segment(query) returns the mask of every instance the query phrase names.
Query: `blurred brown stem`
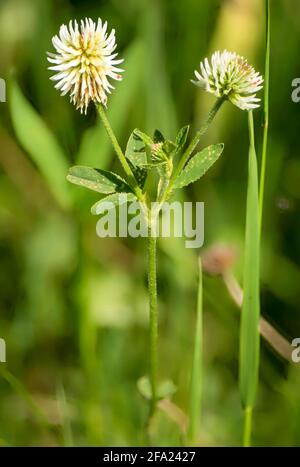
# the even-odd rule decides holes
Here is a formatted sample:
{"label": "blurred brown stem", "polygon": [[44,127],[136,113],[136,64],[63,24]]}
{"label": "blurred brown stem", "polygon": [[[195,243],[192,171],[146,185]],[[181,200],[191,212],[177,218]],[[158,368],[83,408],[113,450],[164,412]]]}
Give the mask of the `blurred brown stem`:
{"label": "blurred brown stem", "polygon": [[[261,317],[259,323],[259,327],[260,333],[265,340],[275,349],[278,354],[286,360],[290,362],[291,360],[291,347],[289,342],[268,322],[265,318]],[[231,297],[238,307],[241,308],[243,300],[243,291],[238,282],[234,276],[231,271],[226,270],[222,275],[224,282]]]}

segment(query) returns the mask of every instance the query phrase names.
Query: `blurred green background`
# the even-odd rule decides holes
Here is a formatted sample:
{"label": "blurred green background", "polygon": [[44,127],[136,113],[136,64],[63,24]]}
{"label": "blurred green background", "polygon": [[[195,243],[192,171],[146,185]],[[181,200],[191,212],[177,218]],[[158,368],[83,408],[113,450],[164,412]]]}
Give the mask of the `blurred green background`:
{"label": "blurred green background", "polygon": [[[147,347],[148,331],[145,240],[141,239],[98,239],[95,229],[97,219],[90,215],[90,206],[98,199],[97,195],[69,185],[64,178],[69,166],[78,163],[119,171],[120,167],[93,109],[85,117],[55,91],[47,68],[46,51],[52,51],[51,39],[62,23],[85,17],[108,19],[109,27],[116,28],[119,54],[125,58],[123,82],[117,84],[108,106],[111,124],[123,145],[134,127],[151,132],[157,127],[172,140],[180,127],[188,123],[197,129],[214,99],[189,83],[201,59],[216,49],[227,48],[245,56],[262,74],[264,67],[264,2],[260,0],[109,0],[0,0],[1,76],[8,84],[7,103],[0,103],[0,336],[7,341],[7,364],[0,363],[0,445],[139,445],[145,442],[143,433],[148,407],[136,389],[136,381],[148,371]],[[300,336],[300,216],[299,106],[291,101],[291,81],[300,75],[299,46],[300,22],[300,3],[293,0],[271,1],[272,17],[270,136],[263,237],[262,284],[262,313],[289,341]],[[239,312],[231,299],[221,278],[205,276],[204,315],[205,356],[203,410],[199,445],[239,445],[241,441],[242,414],[238,391],[238,350]],[[225,104],[203,142],[225,142],[225,151],[213,170],[184,193],[186,200],[205,201],[205,248],[221,242],[236,249],[234,273],[241,283],[248,145],[246,113]],[[160,377],[171,377],[179,388],[172,402],[187,412],[197,286],[197,251],[185,249],[182,239],[164,239],[159,242]],[[269,346],[262,343],[260,385],[254,423],[254,445],[300,445],[300,364],[294,366],[277,355]],[[180,425],[172,420],[174,407],[157,416],[154,436],[158,445],[181,444]],[[258,156],[261,151],[262,111],[255,111]]]}

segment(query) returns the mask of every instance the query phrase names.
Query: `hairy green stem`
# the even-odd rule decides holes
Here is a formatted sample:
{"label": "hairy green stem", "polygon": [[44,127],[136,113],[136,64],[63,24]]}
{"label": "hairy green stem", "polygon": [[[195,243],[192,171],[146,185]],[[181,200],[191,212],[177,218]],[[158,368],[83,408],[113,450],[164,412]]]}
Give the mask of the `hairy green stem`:
{"label": "hairy green stem", "polygon": [[172,177],[176,178],[181,171],[184,167],[191,155],[194,150],[198,144],[202,136],[205,134],[225,99],[226,98],[219,98],[215,103],[208,115],[205,121],[201,127],[197,132],[184,153],[174,172],[174,174]]}
{"label": "hairy green stem", "polygon": [[97,106],[98,112],[103,124],[121,164],[128,178],[128,180],[138,199],[141,201],[143,200],[143,193],[138,185],[136,180],[130,167],[122,150],[114,133],[107,117],[106,112],[102,104]]}
{"label": "hairy green stem", "polygon": [[266,22],[266,42],[265,65],[264,90],[264,126],[262,152],[259,193],[259,219],[260,233],[262,226],[263,206],[264,202],[265,180],[266,167],[267,157],[268,133],[269,121],[269,90],[270,68],[270,0],[265,0]]}
{"label": "hairy green stem", "polygon": [[158,320],[157,297],[157,283],[156,260],[157,248],[155,232],[152,230],[153,220],[150,219],[149,223],[147,240],[148,244],[148,283],[149,297],[150,319],[150,334],[149,338],[150,342],[150,379],[152,398],[151,396],[150,413],[150,417],[154,414],[157,397],[158,371]]}
{"label": "hairy green stem", "polygon": [[197,309],[194,344],[190,392],[189,422],[188,437],[193,444],[198,433],[199,424],[201,408],[202,384],[202,354],[203,334],[202,336],[203,328],[203,295],[202,272],[202,266],[201,259],[199,256],[199,273],[198,286]]}

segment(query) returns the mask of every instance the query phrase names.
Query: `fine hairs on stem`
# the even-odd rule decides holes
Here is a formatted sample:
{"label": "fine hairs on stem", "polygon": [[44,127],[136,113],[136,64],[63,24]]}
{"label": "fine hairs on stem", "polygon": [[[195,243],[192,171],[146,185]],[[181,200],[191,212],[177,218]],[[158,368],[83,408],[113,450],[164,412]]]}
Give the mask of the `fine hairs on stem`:
{"label": "fine hairs on stem", "polygon": [[202,137],[206,132],[222,105],[226,101],[224,97],[216,99],[217,100],[208,114],[206,119],[190,143],[173,172],[171,177],[167,188],[163,197],[163,201],[162,202],[166,200],[172,191],[173,184],[177,177],[188,161],[192,154],[195,148],[196,148]]}
{"label": "fine hairs on stem", "polygon": [[[155,232],[152,231],[152,222],[151,209],[149,209],[148,222],[148,236],[147,240],[148,260],[148,285],[149,297],[150,319],[150,379],[151,391],[150,416],[154,414],[157,398],[158,372],[158,321],[157,298],[156,256],[156,239]],[[141,190],[138,185],[130,167],[117,140],[108,120],[104,109],[102,105],[97,106],[99,114],[117,155],[138,199],[141,201],[143,200],[143,195]]]}
{"label": "fine hairs on stem", "polygon": [[149,337],[150,347],[150,374],[151,394],[150,413],[150,417],[154,414],[157,397],[158,373],[158,320],[157,297],[157,275],[156,268],[157,242],[155,234],[152,230],[152,224],[149,222],[147,243],[148,247],[148,284],[149,298],[150,320],[150,333]]}
{"label": "fine hairs on stem", "polygon": [[[155,223],[156,219],[159,214],[159,209],[156,213],[152,213],[149,207],[148,220],[148,237],[147,241],[148,247],[148,282],[150,313],[150,379],[151,391],[150,418],[154,413],[157,400],[158,376],[158,320],[157,297],[157,275],[156,268],[157,242],[155,232]],[[197,323],[192,374],[190,406],[190,412],[191,416],[189,438],[191,439],[195,437],[197,430],[197,424],[200,413],[201,391],[201,383],[199,380],[201,373],[201,357],[202,353],[200,347],[202,331],[202,274],[201,261],[199,258],[199,285],[198,294]],[[221,98],[217,100],[200,129],[195,136],[182,156],[178,164],[170,175],[170,181],[166,183],[163,191],[160,195],[160,207],[168,197],[172,190],[172,186],[174,181],[186,164],[203,135],[205,134],[225,99]]]}
{"label": "fine hairs on stem", "polygon": [[106,131],[110,139],[117,156],[127,176],[138,199],[142,202],[143,196],[142,191],[138,185],[130,167],[121,148],[108,120],[105,110],[102,104],[97,106],[98,112],[103,124]]}

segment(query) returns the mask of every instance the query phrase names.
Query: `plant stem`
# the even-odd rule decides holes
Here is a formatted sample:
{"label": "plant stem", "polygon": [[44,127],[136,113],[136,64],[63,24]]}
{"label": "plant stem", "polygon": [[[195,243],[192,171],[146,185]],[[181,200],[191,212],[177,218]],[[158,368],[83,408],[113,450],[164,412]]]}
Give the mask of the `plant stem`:
{"label": "plant stem", "polygon": [[250,447],[251,445],[251,441],[252,421],[252,417],[253,411],[252,407],[246,407],[244,410],[244,425],[243,442],[243,446],[246,447]]}
{"label": "plant stem", "polygon": [[266,165],[267,155],[268,136],[269,118],[269,90],[270,68],[270,0],[265,0],[266,24],[266,43],[265,66],[264,91],[264,126],[262,151],[261,168],[260,178],[259,199],[259,219],[260,233],[262,226],[263,204],[264,202],[265,180]]}
{"label": "plant stem", "polygon": [[201,259],[199,256],[199,273],[198,286],[197,309],[196,323],[192,369],[190,396],[190,404],[189,423],[188,436],[191,442],[194,442],[198,431],[201,407],[202,385],[202,347],[203,339],[202,335],[203,331],[203,295],[202,272],[202,266]]}
{"label": "plant stem", "polygon": [[225,100],[225,98],[219,98],[215,103],[208,115],[205,121],[201,127],[197,132],[184,153],[174,173],[175,178],[181,171],[185,165],[194,150],[198,144],[201,138],[206,132],[221,106]]}
{"label": "plant stem", "polygon": [[138,185],[136,180],[130,167],[122,150],[114,133],[107,117],[106,112],[102,104],[97,106],[98,112],[103,124],[106,131],[111,141],[115,151],[124,170],[127,176],[132,188],[134,191],[137,197],[140,201],[143,201],[143,193]]}
{"label": "plant stem", "polygon": [[215,103],[209,113],[205,121],[192,140],[184,153],[181,158],[178,164],[174,170],[169,183],[168,188],[166,191],[163,201],[167,199],[172,189],[173,184],[180,173],[189,159],[191,155],[197,146],[199,142],[202,137],[206,132],[217,113],[220,108],[225,101],[225,97],[220,97]]}
{"label": "plant stem", "polygon": [[148,286],[149,294],[150,316],[150,379],[152,394],[150,409],[150,417],[153,415],[157,399],[158,362],[158,321],[157,298],[157,284],[156,261],[156,237],[155,232],[152,231],[152,224],[150,219],[148,230],[148,236],[147,240],[148,244]]}
{"label": "plant stem", "polygon": [[74,443],[71,425],[69,416],[68,411],[68,407],[65,390],[63,384],[59,384],[57,388],[57,398],[61,415],[62,421],[62,431],[64,444],[64,447],[74,447]]}

